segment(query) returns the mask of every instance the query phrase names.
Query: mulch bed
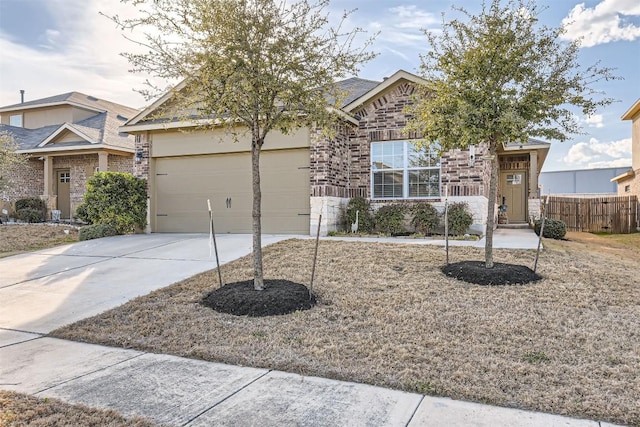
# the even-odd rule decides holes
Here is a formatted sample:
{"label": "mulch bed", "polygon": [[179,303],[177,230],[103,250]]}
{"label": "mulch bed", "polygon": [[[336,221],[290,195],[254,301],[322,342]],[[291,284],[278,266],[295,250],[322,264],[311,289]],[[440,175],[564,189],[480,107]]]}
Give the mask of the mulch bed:
{"label": "mulch bed", "polygon": [[470,283],[481,285],[519,285],[531,283],[543,278],[534,272],[528,267],[520,265],[501,263],[494,263],[493,268],[487,269],[484,261],[464,261],[446,265],[441,268],[442,272],[448,276]]}
{"label": "mulch bed", "polygon": [[261,291],[255,291],[252,279],[228,284],[211,292],[203,299],[202,304],[219,312],[242,316],[258,317],[289,314],[295,311],[311,309],[315,304],[316,299],[306,286],[286,280],[264,279],[265,288]]}

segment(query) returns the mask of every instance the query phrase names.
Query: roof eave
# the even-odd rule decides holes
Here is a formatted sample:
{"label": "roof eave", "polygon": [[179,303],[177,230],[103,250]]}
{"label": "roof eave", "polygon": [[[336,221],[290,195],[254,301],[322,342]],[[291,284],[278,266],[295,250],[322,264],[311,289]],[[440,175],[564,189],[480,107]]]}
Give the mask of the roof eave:
{"label": "roof eave", "polygon": [[133,153],[136,151],[132,146],[131,148],[116,146],[102,143],[100,144],[83,145],[73,146],[67,146],[63,147],[49,146],[40,148],[16,150],[16,153],[21,154],[34,154],[58,152],[79,151],[94,151],[99,149],[116,151],[129,153]]}
{"label": "roof eave", "polygon": [[640,99],[638,99],[623,115],[620,120],[631,120],[640,113]]}
{"label": "roof eave", "polygon": [[629,170],[617,176],[610,179],[610,182],[618,182],[634,176],[635,174],[634,170],[633,169],[629,169]]}
{"label": "roof eave", "polygon": [[32,109],[37,109],[41,108],[59,106],[64,105],[68,105],[76,107],[81,108],[100,113],[107,112],[107,110],[97,108],[83,104],[71,101],[59,101],[57,102],[46,103],[40,104],[32,104],[24,106],[19,105],[8,108],[0,108],[0,113],[15,111],[20,111]]}

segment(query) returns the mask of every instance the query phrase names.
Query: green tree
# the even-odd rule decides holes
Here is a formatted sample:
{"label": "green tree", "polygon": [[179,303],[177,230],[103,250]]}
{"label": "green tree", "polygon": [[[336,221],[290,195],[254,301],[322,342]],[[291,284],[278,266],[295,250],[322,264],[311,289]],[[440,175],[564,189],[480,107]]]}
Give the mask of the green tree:
{"label": "green tree", "polygon": [[18,153],[19,147],[11,135],[5,132],[0,132],[0,191],[6,189],[10,183],[10,173],[18,167],[26,162],[26,156]]}
{"label": "green tree", "polygon": [[425,31],[431,50],[421,56],[421,74],[427,83],[422,87],[410,112],[413,116],[408,128],[422,132],[426,145],[439,143],[442,151],[483,144],[487,147],[491,170],[485,252],[486,268],[493,268],[493,233],[498,173],[498,148],[507,142],[526,141],[533,136],[562,141],[581,130],[578,120],[572,111],[579,110],[586,115],[591,115],[600,107],[610,104],[612,100],[603,96],[592,87],[597,81],[613,79],[612,70],[595,64],[586,68],[580,67],[577,61],[579,42],[562,42],[560,37],[564,32],[563,28],[551,28],[538,24],[539,10],[534,1],[516,0],[494,0],[489,4],[483,2],[481,13],[473,15],[463,8],[454,8],[463,19],[443,20],[442,32]]}
{"label": "green tree", "polygon": [[[253,221],[254,288],[260,291],[264,288],[261,243],[261,216],[260,153],[267,135],[275,129],[286,133],[303,126],[318,126],[330,133],[337,116],[336,112],[343,95],[337,92],[333,83],[337,80],[357,73],[360,65],[374,56],[366,50],[371,38],[358,47],[356,41],[362,33],[361,29],[343,30],[347,12],[337,27],[331,27],[326,9],[330,0],[299,0],[294,2],[281,0],[138,0],[131,2],[140,8],[140,17],[127,20],[112,17],[123,29],[150,28],[139,43],[146,47],[147,53],[125,54],[136,71],[171,79],[184,79],[174,92],[173,102],[177,112],[172,116],[194,116],[211,119],[196,122],[202,127],[230,126],[235,133],[241,125],[251,134]],[[147,95],[154,94],[155,86],[151,85]]]}

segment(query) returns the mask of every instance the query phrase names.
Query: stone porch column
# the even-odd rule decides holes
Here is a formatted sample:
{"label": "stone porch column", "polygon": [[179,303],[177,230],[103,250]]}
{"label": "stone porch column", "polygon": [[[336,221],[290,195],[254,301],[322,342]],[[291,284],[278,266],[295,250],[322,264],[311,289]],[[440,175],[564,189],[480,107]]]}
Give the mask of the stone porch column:
{"label": "stone porch column", "polygon": [[53,172],[53,156],[44,156],[44,184],[43,195],[50,197],[54,195],[53,186],[54,179]]}
{"label": "stone porch column", "polygon": [[538,198],[538,186],[537,157],[537,153],[538,152],[534,151],[530,153],[530,163],[529,186],[529,190],[528,199],[534,199]]}

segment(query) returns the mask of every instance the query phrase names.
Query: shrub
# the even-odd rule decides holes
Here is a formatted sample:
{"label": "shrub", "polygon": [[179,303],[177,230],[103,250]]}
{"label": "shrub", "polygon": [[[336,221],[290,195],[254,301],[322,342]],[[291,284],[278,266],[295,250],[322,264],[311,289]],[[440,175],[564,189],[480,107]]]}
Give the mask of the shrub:
{"label": "shrub", "polygon": [[[563,239],[566,234],[566,225],[563,221],[554,219],[545,219],[543,237],[547,238],[558,239]],[[536,220],[534,224],[534,230],[539,237],[542,221],[542,220]]]}
{"label": "shrub", "polygon": [[88,225],[80,228],[79,233],[79,241],[90,240],[105,237],[117,235],[118,234],[116,229],[113,225],[109,224],[96,224],[92,225]]}
{"label": "shrub", "polygon": [[405,209],[403,205],[399,204],[386,204],[378,209],[375,215],[375,226],[378,231],[388,234],[398,234],[405,231],[403,226]]}
{"label": "shrub", "polygon": [[16,214],[17,218],[23,221],[30,223],[38,223],[44,221],[44,215],[42,211],[37,209],[27,207],[22,209],[16,210]]}
{"label": "shrub", "polygon": [[81,204],[76,208],[75,215],[76,218],[86,223],[90,224],[92,223],[89,218],[88,216],[87,209],[85,204]]}
{"label": "shrub", "polygon": [[413,217],[411,221],[411,225],[414,226],[417,231],[426,235],[430,234],[438,227],[440,220],[440,214],[434,206],[428,203],[418,203],[411,208],[411,210]]}
{"label": "shrub", "polygon": [[473,222],[473,218],[470,212],[467,203],[463,202],[457,202],[448,206],[448,230],[450,235],[461,235],[465,234]]}
{"label": "shrub", "polygon": [[15,209],[17,218],[23,221],[31,223],[42,222],[45,220],[47,210],[45,202],[39,198],[35,197],[31,197],[29,198],[20,199],[15,202]]}
{"label": "shrub", "polygon": [[79,207],[81,219],[94,224],[111,224],[119,235],[134,232],[136,227],[143,228],[146,224],[146,185],[145,180],[137,178],[130,174],[117,172],[98,172],[87,181],[87,190],[84,196],[83,204]]}
{"label": "shrub", "polygon": [[352,223],[355,223],[356,217],[356,212],[359,212],[358,217],[358,232],[371,233],[374,227],[374,222],[371,213],[371,209],[369,201],[362,197],[355,197],[350,199],[345,210],[343,221],[345,231],[350,232]]}

